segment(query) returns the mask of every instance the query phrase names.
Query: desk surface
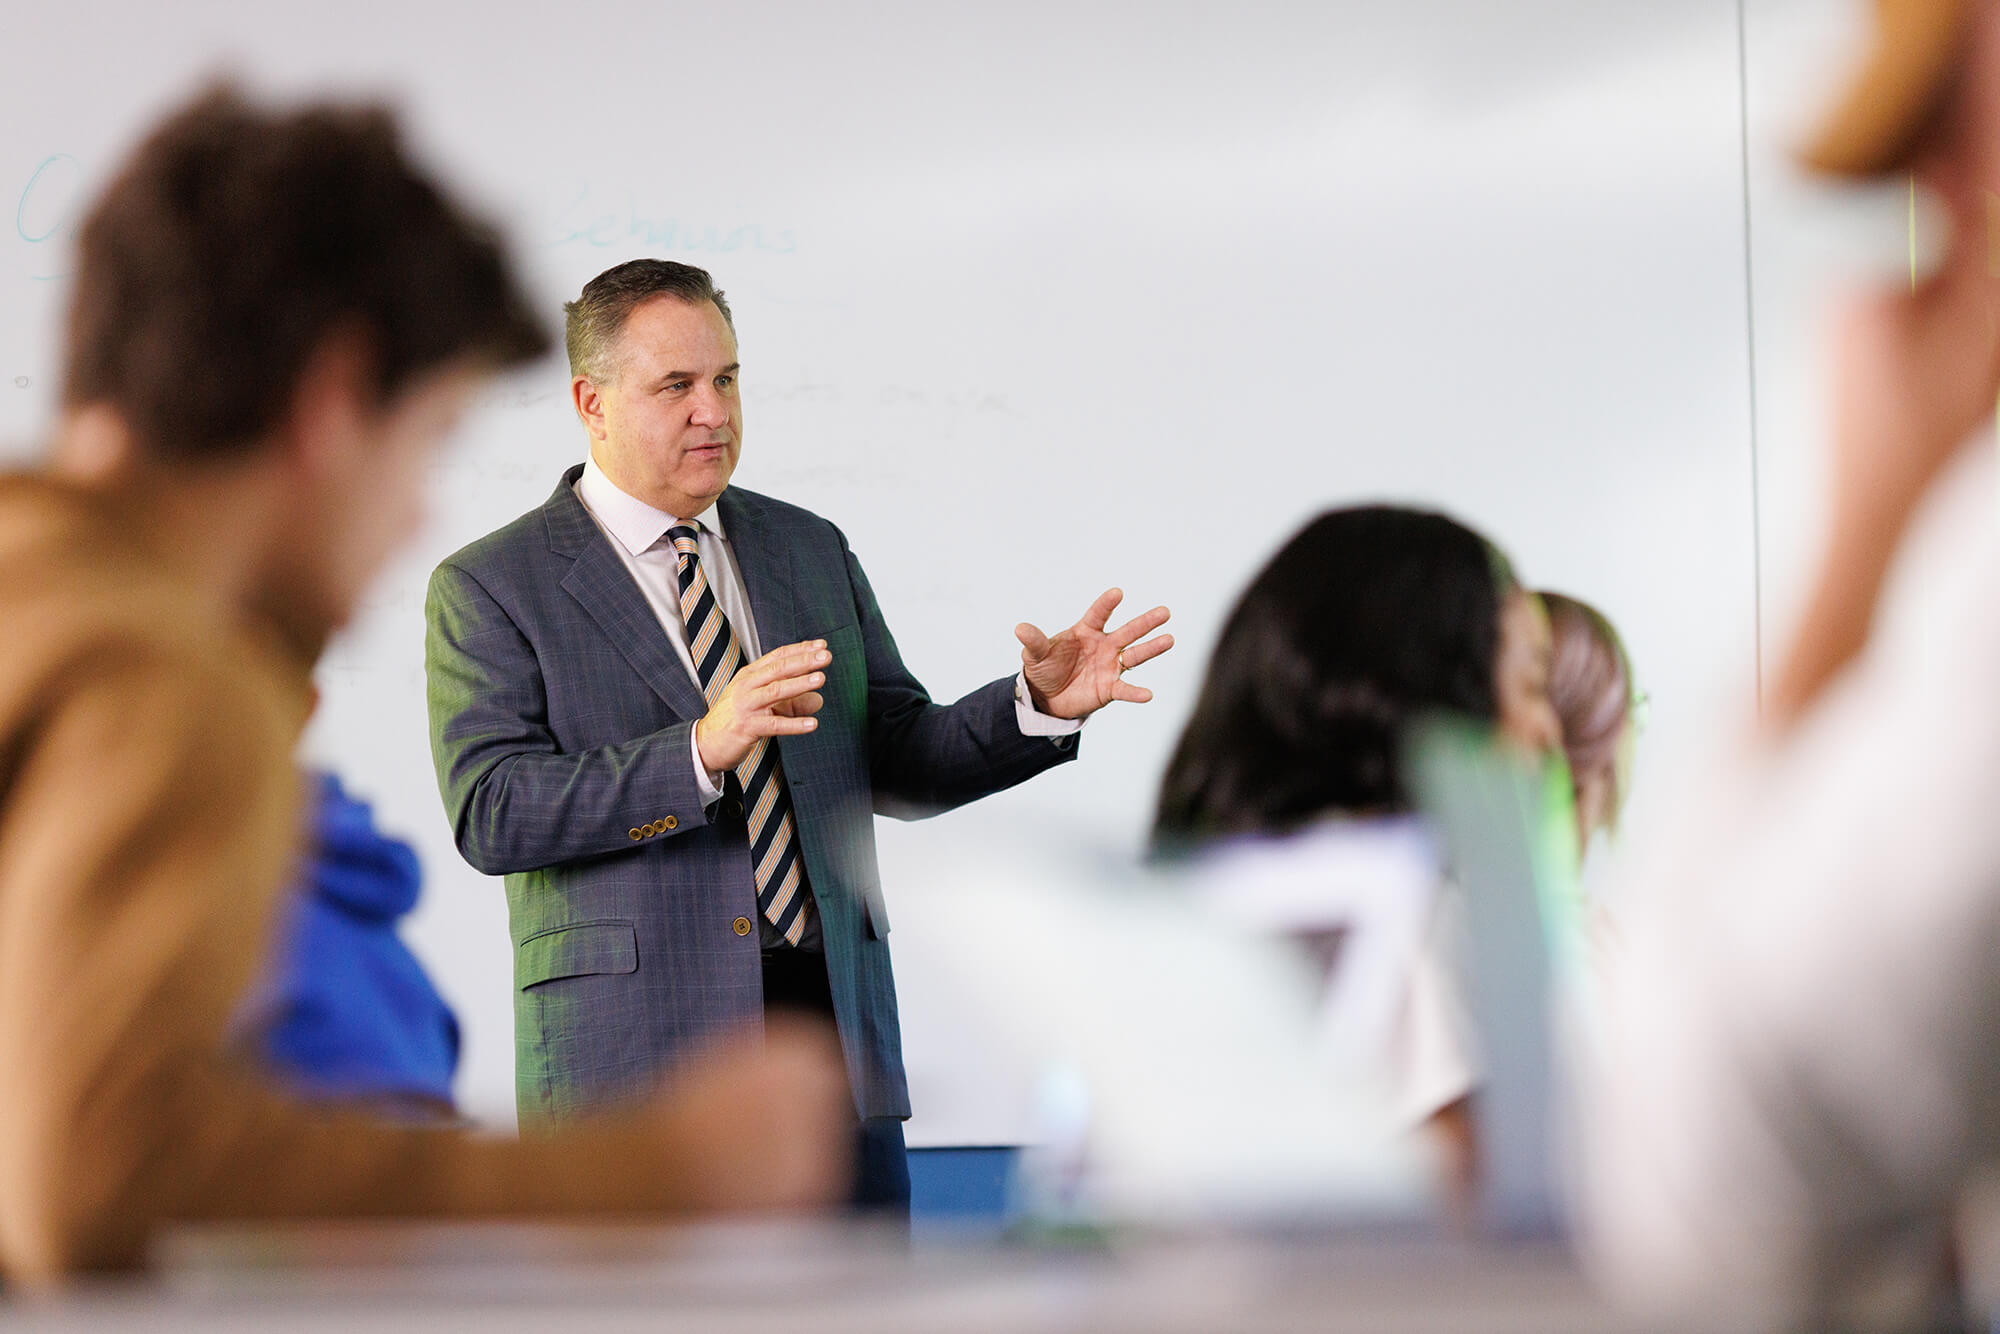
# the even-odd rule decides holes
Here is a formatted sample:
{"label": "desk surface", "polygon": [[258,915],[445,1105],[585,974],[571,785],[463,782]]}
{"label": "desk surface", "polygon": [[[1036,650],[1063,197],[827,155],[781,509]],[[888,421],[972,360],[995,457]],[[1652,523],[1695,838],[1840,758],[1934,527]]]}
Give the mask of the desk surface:
{"label": "desk surface", "polygon": [[1540,1246],[1503,1249],[1306,1237],[1150,1237],[1083,1250],[933,1243],[904,1248],[864,1229],[759,1224],[698,1227],[403,1226],[181,1235],[164,1246],[160,1268],[147,1278],[88,1286],[57,1302],[0,1304],[0,1330],[190,1331],[478,1328],[484,1334],[576,1328],[741,1334],[806,1328],[838,1334],[897,1334],[902,1331],[1248,1332],[1558,1334],[1630,1330],[1596,1299],[1561,1252]]}

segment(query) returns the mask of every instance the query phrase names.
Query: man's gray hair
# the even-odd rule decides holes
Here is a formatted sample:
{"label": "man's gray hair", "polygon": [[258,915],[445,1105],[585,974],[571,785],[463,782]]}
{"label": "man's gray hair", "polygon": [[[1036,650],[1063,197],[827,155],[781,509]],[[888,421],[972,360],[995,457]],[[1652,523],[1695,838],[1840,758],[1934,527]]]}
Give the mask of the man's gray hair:
{"label": "man's gray hair", "polygon": [[578,298],[565,304],[565,343],[571,374],[604,383],[616,374],[609,355],[633,309],[656,296],[670,296],[694,306],[711,301],[734,333],[733,318],[722,292],[715,287],[710,274],[701,268],[667,260],[637,259],[613,266],[587,282]]}

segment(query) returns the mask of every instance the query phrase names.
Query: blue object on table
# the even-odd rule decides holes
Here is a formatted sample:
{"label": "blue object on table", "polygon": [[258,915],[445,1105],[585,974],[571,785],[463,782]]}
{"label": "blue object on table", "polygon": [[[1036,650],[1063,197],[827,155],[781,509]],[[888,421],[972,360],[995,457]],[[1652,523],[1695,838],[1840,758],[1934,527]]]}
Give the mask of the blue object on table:
{"label": "blue object on table", "polygon": [[1008,1219],[1010,1179],[1019,1150],[1012,1146],[970,1146],[913,1149],[908,1152],[912,1216],[921,1223],[947,1221],[958,1224],[985,1224],[997,1229]]}
{"label": "blue object on table", "polygon": [[376,830],[370,806],[349,796],[334,775],[317,775],[310,858],[280,921],[271,973],[251,1016],[258,1048],[288,1087],[313,1098],[430,1102],[448,1110],[460,1047],[459,1027],[454,1014],[397,933],[397,923],[417,904],[421,871],[413,848]]}

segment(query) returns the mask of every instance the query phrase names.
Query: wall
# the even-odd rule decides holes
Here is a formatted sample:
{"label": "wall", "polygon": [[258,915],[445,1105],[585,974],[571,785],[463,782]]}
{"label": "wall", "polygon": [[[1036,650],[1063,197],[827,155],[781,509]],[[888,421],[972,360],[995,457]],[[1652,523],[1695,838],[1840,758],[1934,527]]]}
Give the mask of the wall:
{"label": "wall", "polygon": [[[739,481],[826,512],[851,536],[917,674],[945,698],[1013,670],[1015,621],[1066,624],[1107,584],[1173,607],[1180,648],[1143,674],[1161,698],[1093,721],[1083,762],[959,815],[881,831],[917,1115],[913,1143],[1007,1144],[1024,1133],[1033,1054],[997,1049],[952,991],[952,958],[977,943],[928,934],[922,905],[991,850],[1037,839],[1124,856],[1142,840],[1154,785],[1232,593],[1300,520],[1328,504],[1389,497],[1449,508],[1501,540],[1526,578],[1598,600],[1622,624],[1654,701],[1640,809],[1718,719],[1753,707],[1764,583],[1812,532],[1808,276],[1785,267],[1830,204],[1798,201],[1777,165],[1761,61],[1800,75],[1788,34],[1809,27],[1825,62],[1854,11],[1773,0],[1405,0],[1397,4],[873,6],[846,14],[798,0],[711,7],[606,0],[586,11],[523,3],[471,12],[433,0],[296,12],[192,0],[185,4],[46,7],[15,15],[0,65],[0,206],[0,440],[30,458],[51,417],[58,317],[76,211],[143,123],[206,71],[234,66],[268,90],[383,89],[399,97],[429,158],[504,220],[550,312],[601,267],[644,252],[708,265],[731,296],[743,342],[747,445]],[[553,361],[494,387],[436,471],[431,524],[327,658],[309,754],[337,767],[422,849],[431,887],[410,934],[466,1020],[462,1100],[482,1120],[511,1118],[510,968],[502,890],[455,857],[430,774],[420,666],[422,584],[440,556],[543,500],[583,445]],[[1850,261],[1876,233],[1840,223]]]}

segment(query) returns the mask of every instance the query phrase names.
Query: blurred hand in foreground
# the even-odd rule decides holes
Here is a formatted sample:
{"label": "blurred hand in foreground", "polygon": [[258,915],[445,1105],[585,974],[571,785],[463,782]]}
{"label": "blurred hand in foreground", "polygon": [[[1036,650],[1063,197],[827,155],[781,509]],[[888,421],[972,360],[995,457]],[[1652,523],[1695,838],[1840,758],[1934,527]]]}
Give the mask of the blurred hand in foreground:
{"label": "blurred hand in foreground", "polygon": [[719,1212],[811,1210],[844,1202],[852,1184],[857,1120],[837,1040],[830,1025],[802,1019],[775,1017],[767,1020],[762,1042],[744,1042],[741,1037],[685,1066],[657,1105],[662,1133],[686,1147],[687,1204],[693,1210]]}

